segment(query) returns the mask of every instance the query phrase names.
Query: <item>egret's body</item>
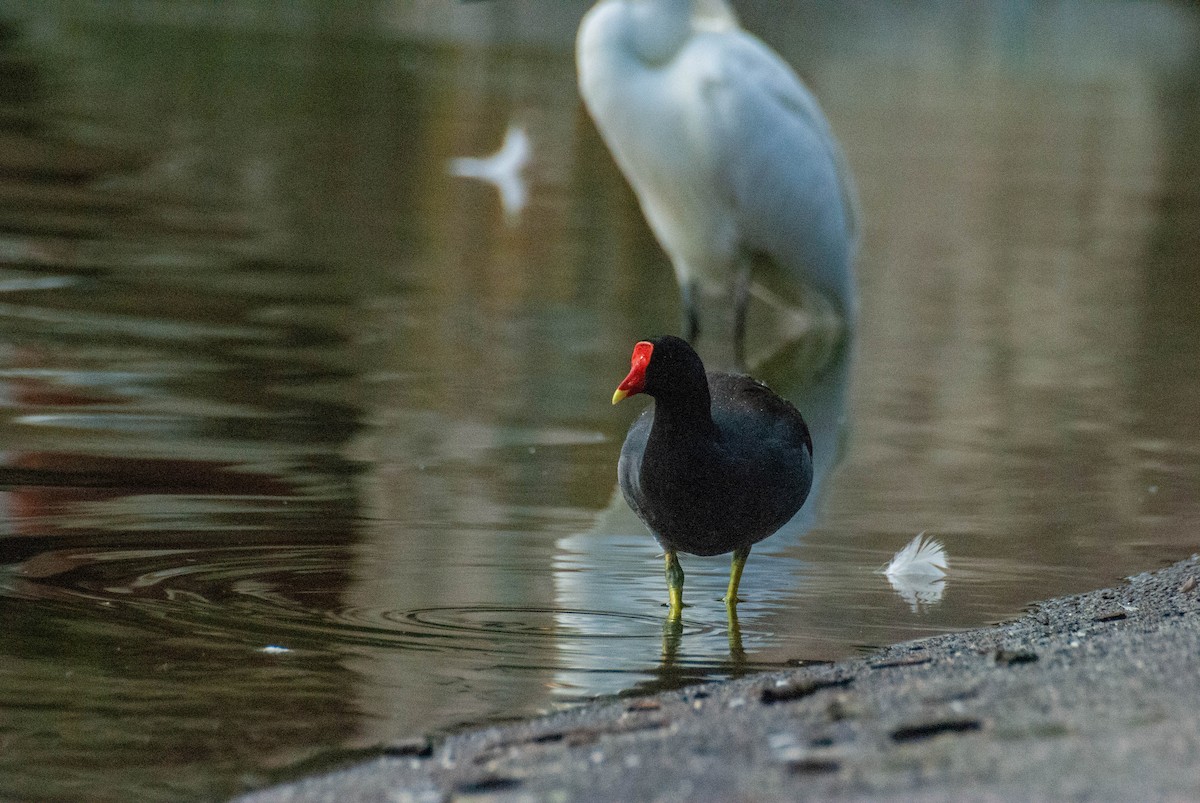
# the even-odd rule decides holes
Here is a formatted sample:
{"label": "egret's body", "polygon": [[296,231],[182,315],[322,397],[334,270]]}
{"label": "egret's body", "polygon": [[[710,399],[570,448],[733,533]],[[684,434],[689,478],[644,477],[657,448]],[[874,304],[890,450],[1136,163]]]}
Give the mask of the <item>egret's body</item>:
{"label": "egret's body", "polygon": [[722,0],[601,0],[585,16],[576,39],[580,92],[602,136],[634,190],[652,230],[670,258],[683,293],[689,340],[698,332],[694,292],[735,289],[735,339],[743,336],[751,265],[765,258],[791,277],[812,284],[837,306],[848,325],[857,317],[857,297],[852,265],[857,239],[853,190],[840,148],[818,104],[791,68],[759,39],[742,30]]}

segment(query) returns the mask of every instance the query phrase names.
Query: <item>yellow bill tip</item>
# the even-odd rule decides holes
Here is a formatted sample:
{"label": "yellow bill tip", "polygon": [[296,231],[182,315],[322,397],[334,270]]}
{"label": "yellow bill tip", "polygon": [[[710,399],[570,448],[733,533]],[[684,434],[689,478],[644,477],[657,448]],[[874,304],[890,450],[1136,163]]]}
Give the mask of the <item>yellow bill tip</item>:
{"label": "yellow bill tip", "polygon": [[618,403],[624,399],[629,395],[628,391],[618,388],[614,393],[612,399],[612,404],[614,405]]}

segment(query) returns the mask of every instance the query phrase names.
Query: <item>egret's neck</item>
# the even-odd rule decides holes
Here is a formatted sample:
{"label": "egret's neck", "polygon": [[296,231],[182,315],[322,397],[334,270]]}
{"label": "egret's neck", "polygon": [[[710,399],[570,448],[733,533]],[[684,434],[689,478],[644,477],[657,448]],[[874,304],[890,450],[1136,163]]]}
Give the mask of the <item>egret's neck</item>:
{"label": "egret's neck", "polygon": [[649,64],[660,64],[670,60],[686,42],[691,33],[693,0],[642,0],[632,4],[630,23],[633,46],[639,58]]}

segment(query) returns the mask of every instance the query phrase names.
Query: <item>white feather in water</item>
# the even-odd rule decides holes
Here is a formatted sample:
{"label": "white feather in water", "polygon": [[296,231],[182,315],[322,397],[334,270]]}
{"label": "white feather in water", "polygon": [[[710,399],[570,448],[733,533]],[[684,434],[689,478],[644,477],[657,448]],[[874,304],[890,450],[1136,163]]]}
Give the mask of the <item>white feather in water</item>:
{"label": "white feather in water", "polygon": [[947,556],[944,547],[938,540],[926,537],[923,531],[896,554],[884,570],[885,574],[890,578],[901,576],[921,576],[944,577],[948,567]]}
{"label": "white feather in water", "polygon": [[522,174],[530,159],[531,149],[529,138],[523,127],[514,123],[509,126],[503,144],[497,152],[485,157],[460,157],[451,160],[447,169],[452,175],[480,180],[493,184],[499,191],[502,208],[509,223],[514,223],[527,202],[528,191]]}
{"label": "white feather in water", "polygon": [[895,591],[917,612],[921,605],[935,604],[941,600],[945,590],[945,577],[948,567],[948,560],[944,547],[938,540],[926,537],[923,531],[899,551],[882,571]]}

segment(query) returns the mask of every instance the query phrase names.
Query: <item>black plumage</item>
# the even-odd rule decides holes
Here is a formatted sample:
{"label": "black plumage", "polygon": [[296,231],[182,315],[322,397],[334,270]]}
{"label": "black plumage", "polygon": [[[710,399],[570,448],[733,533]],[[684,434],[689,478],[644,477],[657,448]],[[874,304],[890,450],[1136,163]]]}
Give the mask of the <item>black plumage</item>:
{"label": "black plumage", "polygon": [[[774,533],[801,508],[811,488],[813,471],[811,435],[800,411],[761,382],[743,374],[706,373],[699,357],[684,340],[666,335],[635,347],[632,370],[614,394],[614,402],[638,392],[653,396],[655,402],[632,424],[623,446],[618,467],[619,484],[626,500],[672,558],[675,550],[702,556],[745,550]],[[736,593],[736,577],[730,591]]]}

